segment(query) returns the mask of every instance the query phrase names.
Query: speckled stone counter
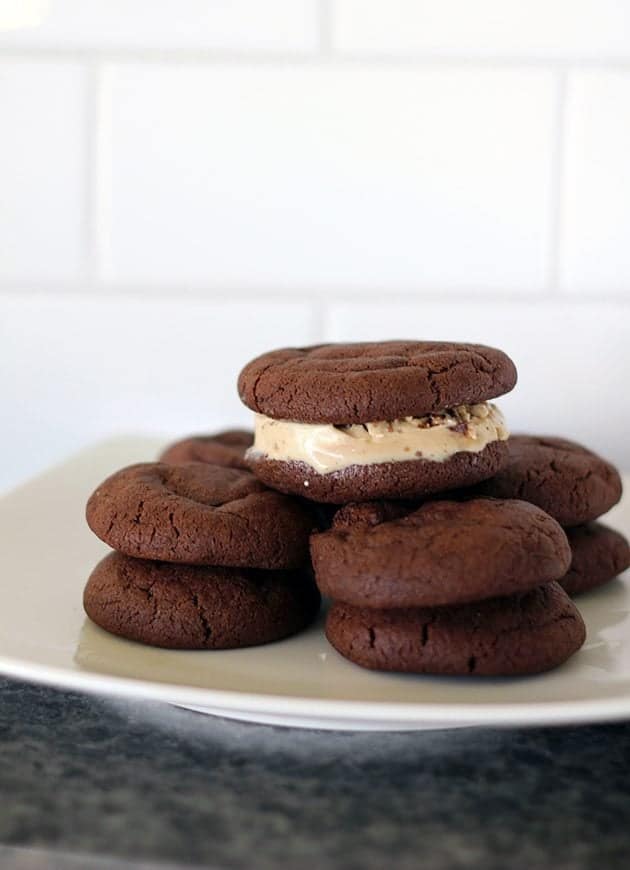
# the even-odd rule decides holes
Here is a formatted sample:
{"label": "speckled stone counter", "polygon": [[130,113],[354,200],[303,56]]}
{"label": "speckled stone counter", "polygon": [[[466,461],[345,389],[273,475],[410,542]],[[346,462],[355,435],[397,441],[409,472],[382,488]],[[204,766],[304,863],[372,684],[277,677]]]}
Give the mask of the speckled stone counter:
{"label": "speckled stone counter", "polygon": [[28,846],[53,852],[78,853],[145,862],[154,867],[158,861],[224,868],[330,868],[454,870],[458,868],[594,868],[610,870],[627,867],[630,859],[630,724],[564,729],[443,731],[389,734],[312,732],[241,724],[152,703],[136,703],[77,695],[0,679],[0,867],[65,866],[54,854],[42,865],[2,846]]}

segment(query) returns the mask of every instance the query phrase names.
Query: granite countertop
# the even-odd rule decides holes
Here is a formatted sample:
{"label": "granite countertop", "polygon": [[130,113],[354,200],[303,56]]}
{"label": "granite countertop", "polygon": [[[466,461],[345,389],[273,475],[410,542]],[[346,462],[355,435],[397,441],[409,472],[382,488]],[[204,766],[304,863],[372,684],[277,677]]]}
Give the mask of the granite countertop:
{"label": "granite countertop", "polygon": [[155,862],[222,868],[330,868],[454,870],[458,868],[596,868],[627,868],[630,851],[630,723],[578,728],[515,730],[473,729],[407,733],[352,733],[294,730],[232,722],[154,703],[122,701],[81,695],[0,679],[0,866],[5,870],[160,866]]}

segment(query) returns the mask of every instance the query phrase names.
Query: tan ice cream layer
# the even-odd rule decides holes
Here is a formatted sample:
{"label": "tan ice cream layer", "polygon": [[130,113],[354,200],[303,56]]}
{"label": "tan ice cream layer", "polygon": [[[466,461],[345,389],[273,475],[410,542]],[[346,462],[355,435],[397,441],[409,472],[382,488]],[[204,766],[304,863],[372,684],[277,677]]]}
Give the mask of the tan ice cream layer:
{"label": "tan ice cream layer", "polygon": [[396,420],[341,426],[330,424],[308,424],[276,419],[257,414],[255,421],[255,441],[247,454],[275,460],[303,462],[322,475],[341,470],[353,465],[365,465],[421,459],[443,463],[458,452],[481,452],[490,442],[506,440],[510,436],[501,413],[491,402],[472,405],[464,405],[439,413],[420,418],[408,417]]}

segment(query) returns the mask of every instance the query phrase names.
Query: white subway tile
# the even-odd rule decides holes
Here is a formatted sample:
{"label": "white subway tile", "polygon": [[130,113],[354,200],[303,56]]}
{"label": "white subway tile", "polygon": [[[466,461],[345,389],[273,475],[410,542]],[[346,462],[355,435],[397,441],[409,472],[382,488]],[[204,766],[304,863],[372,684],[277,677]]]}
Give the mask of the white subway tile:
{"label": "white subway tile", "polygon": [[82,246],[85,161],[85,86],[83,68],[72,63],[44,63],[0,60],[0,104],[2,115],[2,130],[0,134],[0,280],[62,280],[78,277],[82,266]]}
{"label": "white subway tile", "polygon": [[599,450],[630,471],[630,406],[619,399],[627,394],[627,374],[630,369],[630,344],[629,340],[630,305],[587,303],[581,301],[536,304],[523,302],[503,303],[478,301],[473,303],[339,304],[331,307],[325,338],[329,340],[376,340],[386,338],[415,338],[480,342],[501,348],[513,358],[518,368],[519,380],[514,392],[497,401],[505,412],[512,430],[566,435]]}
{"label": "white subway tile", "polygon": [[563,195],[563,231],[561,241],[561,280],[564,291],[595,294],[603,292],[630,294],[630,73],[590,71],[570,76],[568,95],[566,143],[566,160]]}
{"label": "white subway tile", "polygon": [[474,0],[336,0],[333,4],[333,44],[341,52],[406,54],[421,53],[444,56],[506,57],[517,56],[562,58],[583,57],[595,58],[626,57],[630,55],[630,5],[624,0]]}
{"label": "white subway tile", "polygon": [[30,5],[40,6],[44,11],[34,25],[2,31],[2,12],[0,6],[0,44],[34,47],[175,49],[268,50],[298,52],[315,50],[318,41],[317,0],[201,0],[81,0],[51,0],[47,3],[30,1]]}
{"label": "white subway tile", "polygon": [[120,296],[89,298],[64,294],[57,297],[0,295],[0,371],[12,373],[2,381],[2,431],[3,461],[0,470],[0,490],[29,476],[93,441],[115,434],[163,434],[171,437],[236,425],[251,425],[252,414],[239,401],[235,384],[239,370],[250,358],[273,347],[312,342],[311,307],[304,304],[269,302],[216,303],[202,301],[136,300]]}
{"label": "white subway tile", "polygon": [[108,69],[103,100],[102,183],[104,214],[102,229],[104,278],[115,281],[199,283],[219,287],[375,291],[454,288],[469,291],[481,287],[503,292],[537,290],[545,280],[552,139],[553,76],[537,71],[405,71],[361,66],[289,68],[211,66],[199,68],[119,64]]}

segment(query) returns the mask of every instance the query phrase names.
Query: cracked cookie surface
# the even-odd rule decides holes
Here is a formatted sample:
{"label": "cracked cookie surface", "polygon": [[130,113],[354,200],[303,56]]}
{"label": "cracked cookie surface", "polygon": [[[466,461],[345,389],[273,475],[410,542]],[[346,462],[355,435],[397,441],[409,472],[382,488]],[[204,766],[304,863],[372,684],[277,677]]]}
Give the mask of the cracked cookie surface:
{"label": "cracked cookie surface", "polygon": [[202,435],[193,435],[170,444],[160,455],[159,461],[176,464],[186,462],[204,462],[224,467],[238,468],[247,470],[249,466],[245,459],[245,451],[253,444],[254,436],[252,431],[238,429],[222,431],[214,434]]}
{"label": "cracked cookie surface", "polygon": [[620,475],[614,466],[595,453],[572,441],[558,437],[518,434],[510,437],[507,443],[509,457],[506,465],[493,477],[480,484],[476,491],[481,494],[502,498],[522,499],[537,505],[551,515],[563,526],[573,526],[590,522],[605,513],[619,501],[622,491]]}
{"label": "cracked cookie surface", "polygon": [[567,529],[566,532],[572,552],[572,561],[568,572],[559,582],[568,594],[576,595],[601,585],[613,579],[630,566],[630,546],[626,538],[618,532],[601,523],[591,523]]}
{"label": "cracked cookie surface", "polygon": [[179,565],[136,559],[112,552],[98,564],[90,576],[84,591],[84,608],[89,617],[108,632],[145,644],[174,649],[229,649],[268,643],[297,633],[313,620],[319,608],[319,595],[307,572],[299,571],[274,572],[248,569]]}
{"label": "cracked cookie surface", "polygon": [[317,583],[322,594],[358,607],[393,608],[448,605],[514,594],[563,577],[569,568],[571,553],[565,533],[556,521],[534,505],[516,500],[474,499],[466,502],[442,501],[429,502],[397,519],[382,508],[343,508],[330,530],[311,536],[311,554]]}
{"label": "cracked cookie surface", "polygon": [[86,516],[88,524],[94,533],[113,548],[129,556],[178,563],[276,569],[300,567],[308,557],[308,537],[315,525],[312,513],[296,500],[268,489],[247,471],[201,463],[172,464],[160,463],[142,463],[125,468],[108,477],[94,492],[87,503]]}
{"label": "cracked cookie surface", "polygon": [[542,672],[560,665],[582,646],[586,635],[584,623],[574,604],[557,583],[550,583],[520,595],[449,607],[396,610],[372,610],[335,602],[329,611],[326,623],[326,636],[334,648],[349,660],[364,667],[377,670],[443,675],[516,676]]}
{"label": "cracked cookie surface", "polygon": [[481,345],[443,342],[399,341],[385,341],[343,344],[329,344],[303,348],[286,348],[263,354],[246,365],[238,379],[238,391],[243,402],[252,410],[273,418],[311,423],[351,424],[413,416],[419,417],[461,404],[472,404],[494,398],[511,390],[516,382],[516,369],[508,356],[499,350]]}

